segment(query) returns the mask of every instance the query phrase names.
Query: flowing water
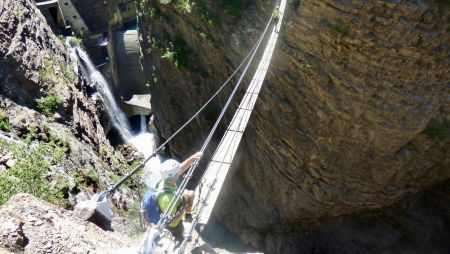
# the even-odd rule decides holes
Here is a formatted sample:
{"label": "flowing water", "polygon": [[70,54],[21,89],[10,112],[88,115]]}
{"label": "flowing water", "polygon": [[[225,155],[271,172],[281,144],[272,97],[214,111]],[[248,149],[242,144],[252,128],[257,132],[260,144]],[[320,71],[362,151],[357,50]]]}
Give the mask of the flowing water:
{"label": "flowing water", "polygon": [[[81,61],[81,69],[85,78],[90,82],[94,84],[99,95],[106,109],[109,119],[114,127],[121,135],[125,143],[132,144],[137,150],[143,154],[146,159],[150,155],[156,150],[156,139],[155,135],[147,130],[146,116],[141,116],[140,132],[136,135],[133,134],[130,124],[126,116],[117,103],[114,97],[110,86],[102,74],[95,67],[86,51],[79,47],[75,47],[76,55]],[[142,179],[146,185],[154,187],[161,178],[159,173],[160,163],[160,158],[158,154],[147,162],[142,175]]]}
{"label": "flowing water", "polygon": [[123,112],[118,105],[114,97],[111,89],[108,83],[104,77],[96,68],[90,59],[88,55],[82,48],[76,47],[76,51],[79,58],[83,61],[85,70],[91,82],[95,84],[98,93],[106,109],[109,118],[112,124],[117,131],[119,131],[126,144],[129,143],[132,137],[131,131],[131,127],[127,118]]}

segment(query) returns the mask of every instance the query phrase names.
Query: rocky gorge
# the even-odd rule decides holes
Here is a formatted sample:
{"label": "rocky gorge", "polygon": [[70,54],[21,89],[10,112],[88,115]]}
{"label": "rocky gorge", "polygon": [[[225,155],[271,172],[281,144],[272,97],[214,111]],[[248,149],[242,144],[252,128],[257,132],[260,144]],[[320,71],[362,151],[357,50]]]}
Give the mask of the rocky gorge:
{"label": "rocky gorge", "polygon": [[[258,251],[266,253],[448,253],[450,232],[450,80],[449,33],[450,5],[448,1],[422,0],[417,1],[291,0],[288,4],[276,49],[262,90],[215,211],[214,222],[203,236],[221,238],[214,228],[231,232]],[[136,212],[143,187],[136,178],[109,199],[116,218],[112,225],[115,232],[103,231],[91,223],[82,221],[70,212],[74,205],[111,185],[131,167],[139,156],[131,147],[112,147],[105,132],[110,126],[102,103],[92,96],[77,63],[60,37],[56,36],[32,0],[0,0],[0,252],[51,253],[102,253],[137,244],[125,235],[132,227],[129,216]],[[137,0],[136,4],[142,64],[151,93],[151,104],[160,140],[166,139],[194,113],[239,64],[258,37],[272,13],[274,5],[272,1],[177,0],[169,1]],[[213,124],[231,88],[227,88],[199,118],[169,144],[166,153],[181,160],[199,149],[205,134]],[[206,155],[207,160],[237,106],[235,101]],[[106,2],[108,13],[125,6],[121,1]],[[208,253],[229,253],[224,250],[208,249]],[[198,171],[194,180],[201,178]],[[107,23],[107,14],[101,21]]]}
{"label": "rocky gorge", "polygon": [[[216,216],[225,227],[238,234],[243,241],[269,253],[445,253],[450,247],[443,240],[449,237],[448,203],[437,201],[449,199],[448,179],[450,175],[449,136],[449,44],[448,27],[450,7],[446,1],[304,1],[290,1],[269,72],[239,151],[239,157],[234,163],[234,174],[229,178],[216,211]],[[164,139],[186,120],[182,112],[192,113],[234,69],[255,40],[272,11],[273,2],[189,1],[187,6],[175,2],[167,5],[142,0],[140,23],[144,56],[143,66],[150,81],[158,80],[152,86],[152,105],[159,130]],[[207,130],[220,105],[219,101],[208,115],[202,115],[199,125],[192,128],[171,146],[172,151],[182,157],[188,154],[200,144],[203,130]],[[176,58],[167,57],[168,51],[175,52]]]}

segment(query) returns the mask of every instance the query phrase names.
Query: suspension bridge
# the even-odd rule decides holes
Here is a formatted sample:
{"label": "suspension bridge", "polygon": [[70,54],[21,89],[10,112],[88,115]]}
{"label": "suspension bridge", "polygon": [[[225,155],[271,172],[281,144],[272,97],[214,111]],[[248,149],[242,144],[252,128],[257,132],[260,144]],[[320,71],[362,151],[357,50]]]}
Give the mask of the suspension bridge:
{"label": "suspension bridge", "polygon": [[[184,240],[180,243],[176,244],[166,229],[173,216],[170,211],[174,209],[194,171],[198,165],[198,160],[194,161],[186,173],[182,182],[174,195],[175,196],[168,208],[162,215],[161,218],[157,224],[149,228],[142,243],[140,253],[184,253],[188,242],[192,240],[192,236],[197,225],[207,225],[226,179],[230,168],[255,105],[266,75],[275,48],[282,22],[286,5],[286,0],[281,0],[276,6],[262,34],[250,52],[233,74],[204,105],[201,109],[164,143],[160,147],[161,148],[176,135],[200,113],[223,88],[240,69],[245,65],[240,77],[236,84],[213,127],[206,139],[200,151],[204,152],[242,82],[243,79],[254,59],[258,49],[262,48],[263,42],[266,42],[264,51],[251,81],[230,123],[214,153],[196,190],[196,197],[194,214],[190,223],[184,223]],[[159,147],[154,153],[159,151]]]}

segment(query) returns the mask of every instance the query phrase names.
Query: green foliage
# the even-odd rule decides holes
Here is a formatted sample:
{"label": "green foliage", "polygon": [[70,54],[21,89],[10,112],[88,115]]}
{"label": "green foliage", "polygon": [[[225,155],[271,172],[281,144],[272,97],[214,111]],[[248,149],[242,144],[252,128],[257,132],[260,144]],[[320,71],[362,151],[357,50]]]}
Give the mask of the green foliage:
{"label": "green foliage", "polygon": [[300,66],[300,68],[304,70],[311,69],[313,66],[311,64],[305,63],[301,63]]}
{"label": "green foliage", "polygon": [[156,8],[152,7],[150,7],[149,10],[148,14],[151,19],[155,19],[159,16]]}
{"label": "green foliage", "polygon": [[[47,83],[56,84],[62,84],[66,83],[66,80],[72,83],[74,82],[75,78],[74,74],[68,67],[65,63],[53,60],[54,59],[46,58],[48,59],[44,59],[44,65],[45,67],[39,70],[38,73],[43,82]],[[57,75],[56,69],[58,66],[61,71],[62,71],[63,75]]]}
{"label": "green foliage", "polygon": [[147,87],[151,87],[152,85],[156,85],[158,82],[160,78],[159,74],[158,74],[156,69],[155,66],[152,66],[152,71],[151,76],[152,76],[149,81],[148,81],[146,85]]}
{"label": "green foliage", "polygon": [[87,188],[87,186],[93,185],[94,187],[98,187],[99,179],[98,174],[95,168],[90,166],[90,167],[80,169],[80,170],[71,173],[70,175],[73,179],[78,187],[82,188],[83,189]]}
{"label": "green foliage", "polygon": [[68,138],[58,136],[58,135],[54,134],[50,134],[50,142],[53,146],[54,147],[51,151],[52,158],[52,162],[55,164],[60,164],[69,152],[70,150],[70,144]]}
{"label": "green foliage", "polygon": [[153,85],[157,84],[159,80],[159,76],[155,71],[152,73],[152,77],[149,83]]}
{"label": "green foliage", "polygon": [[225,10],[227,12],[233,16],[237,18],[241,17],[242,15],[253,3],[258,2],[257,0],[215,0],[214,3]]}
{"label": "green foliage", "polygon": [[190,13],[192,9],[192,6],[189,0],[178,0],[175,6],[176,6],[176,8],[186,13]]}
{"label": "green foliage", "polygon": [[210,14],[208,13],[210,12],[206,12],[201,15],[201,19],[206,22],[208,26],[212,27],[216,26],[218,22],[217,23],[217,19],[216,16],[214,16]]}
{"label": "green foliage", "polygon": [[141,0],[141,5],[140,10],[142,11],[138,11],[138,15],[141,16],[143,14],[148,17],[152,20],[154,21],[159,20],[163,21],[164,20],[167,18],[161,11],[158,5],[159,4],[154,3],[154,1],[147,1]]}
{"label": "green foliage", "polygon": [[62,35],[57,35],[57,38],[62,42],[64,42],[64,36]]}
{"label": "green foliage", "polygon": [[100,157],[101,155],[102,157],[106,155],[107,155],[107,151],[106,147],[105,147],[102,145],[100,145],[99,150]]}
{"label": "green foliage", "polygon": [[151,35],[147,36],[147,39],[150,47],[146,50],[147,53],[151,53],[153,49],[158,49],[162,48],[161,42],[156,38],[158,37],[153,36],[149,36]]}
{"label": "green foliage", "polygon": [[5,119],[0,119],[0,130],[7,132],[10,132],[12,130],[12,126],[9,122],[7,118],[3,118]]}
{"label": "green foliage", "polygon": [[165,51],[161,57],[161,58],[165,58],[172,61],[176,61],[176,53],[173,49],[173,45],[170,41],[169,45],[170,46],[166,48]]}
{"label": "green foliage", "polygon": [[37,126],[32,123],[28,126],[27,133],[26,132],[25,136],[24,140],[26,144],[30,144],[32,140],[36,139],[37,137]]}
{"label": "green foliage", "polygon": [[73,47],[79,47],[82,43],[82,39],[80,38],[75,37],[71,37],[69,40],[69,44]]}
{"label": "green foliage", "polygon": [[0,108],[0,130],[7,132],[10,132],[12,130],[12,126],[9,121],[8,116],[7,118],[6,114],[2,108]]}
{"label": "green foliage", "polygon": [[174,62],[175,66],[178,68],[188,67],[188,52],[186,44],[184,40],[180,38],[176,38],[172,41],[174,42],[170,41],[168,45],[165,49],[161,57],[169,60],[173,62]]}
{"label": "green foliage", "polygon": [[206,40],[208,37],[208,35],[206,33],[200,32],[199,35],[202,40]]}
{"label": "green foliage", "polygon": [[62,205],[67,202],[63,198],[63,194],[58,190],[52,189],[49,182],[45,177],[50,170],[50,166],[53,159],[51,156],[54,145],[47,143],[39,143],[36,147],[32,148],[27,145],[12,145],[2,141],[0,141],[0,151],[9,151],[13,153],[13,157],[16,162],[12,168],[0,172],[0,205],[5,203],[13,195],[24,192],[46,200],[55,204]]}
{"label": "green foliage", "polygon": [[70,70],[67,66],[61,63],[60,62],[60,67],[62,71],[65,78],[67,78],[70,83],[74,83],[75,81],[75,76],[74,72]]}
{"label": "green foliage", "polygon": [[50,62],[46,62],[45,60],[46,66],[46,67],[38,71],[39,77],[45,82],[52,82],[57,79],[56,74],[55,76],[55,71],[53,68],[53,67]]}
{"label": "green foliage", "polygon": [[218,23],[219,25],[219,20],[218,15],[212,12],[204,5],[200,3],[196,3],[193,8],[193,12],[197,15],[200,16],[201,20],[203,20],[209,27],[213,27],[217,26]]}
{"label": "green foliage", "polygon": [[121,168],[122,170],[123,164],[120,160],[119,158],[114,155],[110,157],[111,164],[115,170],[119,170],[120,172]]}
{"label": "green foliage", "polygon": [[422,132],[426,135],[431,138],[435,139],[446,140],[450,140],[450,121],[444,121],[443,123],[439,124],[430,124],[428,127],[427,125],[426,129]]}
{"label": "green foliage", "polygon": [[346,34],[348,32],[349,28],[349,26],[345,24],[339,23],[335,23],[337,24],[333,24],[330,29],[330,33],[335,36],[341,34]]}
{"label": "green foliage", "polygon": [[[114,155],[110,157],[110,160],[113,170],[116,173],[107,172],[108,175],[112,182],[116,182],[118,181],[124,176],[128,173],[136,166],[140,163],[140,160],[137,160],[133,161],[131,165],[130,165],[125,162],[121,161],[121,159]],[[133,175],[129,180],[124,183],[124,186],[136,186],[139,184],[140,180],[140,176],[142,173],[142,171]]]}
{"label": "green foliage", "polygon": [[99,179],[97,171],[93,167],[89,167],[81,170],[84,176],[90,181],[95,182],[93,183],[98,183]]}
{"label": "green foliage", "polygon": [[63,104],[63,100],[57,96],[46,96],[48,97],[44,97],[35,100],[36,102],[36,106],[38,111],[49,117],[53,115]]}
{"label": "green foliage", "polygon": [[152,49],[155,49],[160,47],[160,43],[158,41],[156,37],[149,37],[149,42]]}

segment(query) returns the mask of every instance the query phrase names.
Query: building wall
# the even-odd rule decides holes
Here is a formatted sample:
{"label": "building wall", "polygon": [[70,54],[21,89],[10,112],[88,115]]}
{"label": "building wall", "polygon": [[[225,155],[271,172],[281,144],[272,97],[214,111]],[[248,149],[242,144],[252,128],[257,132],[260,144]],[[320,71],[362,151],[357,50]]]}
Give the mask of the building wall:
{"label": "building wall", "polygon": [[71,0],[59,0],[60,5],[62,12],[63,13],[67,23],[71,26],[72,30],[79,35],[90,34],[90,33],[89,29],[84,20]]}
{"label": "building wall", "polygon": [[131,97],[132,94],[149,94],[149,88],[145,86],[146,82],[140,62],[140,48],[137,30],[128,30],[124,31],[117,31],[114,35],[114,46],[119,76],[119,89],[125,98]]}

